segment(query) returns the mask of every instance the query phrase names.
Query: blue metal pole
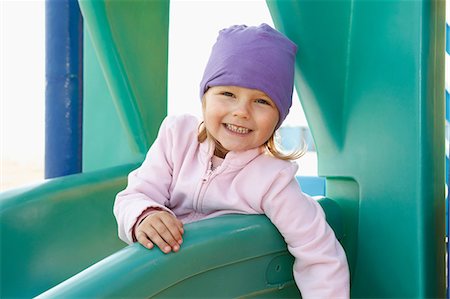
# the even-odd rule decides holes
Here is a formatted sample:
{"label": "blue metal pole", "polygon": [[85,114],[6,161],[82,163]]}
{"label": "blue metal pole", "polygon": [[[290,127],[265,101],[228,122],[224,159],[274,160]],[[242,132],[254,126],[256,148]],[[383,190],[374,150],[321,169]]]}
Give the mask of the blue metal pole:
{"label": "blue metal pole", "polygon": [[83,78],[83,23],[77,0],[46,0],[46,80],[45,145],[45,177],[50,178],[82,172],[82,120]]}

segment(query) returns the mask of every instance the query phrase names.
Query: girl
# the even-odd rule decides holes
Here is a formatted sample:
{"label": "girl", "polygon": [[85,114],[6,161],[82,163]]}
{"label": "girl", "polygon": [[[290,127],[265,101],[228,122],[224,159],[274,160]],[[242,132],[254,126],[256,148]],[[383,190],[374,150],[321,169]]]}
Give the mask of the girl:
{"label": "girl", "polygon": [[213,48],[201,82],[200,95],[202,101],[203,121],[199,122],[195,117],[186,115],[166,118],[162,124],[157,138],[151,147],[142,166],[130,173],[127,188],[118,194],[115,202],[114,211],[118,224],[120,238],[128,243],[137,242],[150,249],[157,245],[164,253],[177,252],[182,244],[183,224],[230,213],[255,214],[266,214],[283,236],[291,253],[295,257],[294,278],[304,298],[349,298],[349,274],[345,253],[325,219],[322,209],[316,201],[302,193],[295,179],[297,165],[289,161],[297,155],[283,155],[275,145],[274,134],[288,114],[292,101],[296,47],[289,39],[266,24],[255,27],[235,26],[221,30]]}

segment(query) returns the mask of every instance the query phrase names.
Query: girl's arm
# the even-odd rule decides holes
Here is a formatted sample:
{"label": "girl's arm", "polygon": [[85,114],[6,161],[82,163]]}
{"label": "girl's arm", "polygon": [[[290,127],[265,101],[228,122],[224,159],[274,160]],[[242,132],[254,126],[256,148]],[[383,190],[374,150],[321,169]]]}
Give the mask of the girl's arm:
{"label": "girl's arm", "polygon": [[172,166],[171,152],[173,140],[170,127],[173,122],[173,118],[166,118],[161,125],[158,136],[148,152],[143,164],[137,169],[131,172],[128,177],[128,184],[126,189],[117,194],[114,206],[114,214],[117,220],[119,237],[124,241],[130,244],[137,239],[133,230],[136,226],[138,219],[142,220],[146,214],[152,208],[165,211],[175,216],[171,210],[167,208],[170,196],[169,190],[172,180]]}
{"label": "girl's arm", "polygon": [[302,193],[299,186],[294,177],[296,166],[279,172],[278,177],[269,191],[263,202],[263,208],[265,212],[283,236],[290,252],[295,257],[294,270],[294,278],[303,298],[349,298],[349,271],[345,253],[331,228],[326,221],[324,212],[319,204],[312,198]]}

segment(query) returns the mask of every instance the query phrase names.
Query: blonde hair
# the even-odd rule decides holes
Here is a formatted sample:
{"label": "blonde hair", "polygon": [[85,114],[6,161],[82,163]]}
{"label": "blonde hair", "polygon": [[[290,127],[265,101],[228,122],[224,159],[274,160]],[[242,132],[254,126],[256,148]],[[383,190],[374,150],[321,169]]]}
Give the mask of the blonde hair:
{"label": "blonde hair", "polygon": [[[294,160],[298,159],[303,156],[306,152],[306,144],[304,143],[303,147],[288,153],[285,153],[279,148],[281,143],[277,141],[278,137],[275,131],[271,136],[262,146],[266,151],[266,152],[275,157],[282,160]],[[217,150],[222,153],[227,151],[207,130],[203,122],[201,122],[199,126],[198,140],[200,143],[204,142],[208,138],[213,141],[215,145]]]}

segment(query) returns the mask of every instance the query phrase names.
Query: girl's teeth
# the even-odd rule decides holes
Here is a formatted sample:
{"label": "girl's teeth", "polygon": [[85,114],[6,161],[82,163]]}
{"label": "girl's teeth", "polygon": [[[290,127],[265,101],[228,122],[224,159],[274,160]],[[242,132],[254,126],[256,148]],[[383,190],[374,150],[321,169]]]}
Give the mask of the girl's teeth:
{"label": "girl's teeth", "polygon": [[227,129],[231,130],[232,131],[240,134],[244,134],[249,132],[249,129],[229,124],[226,124]]}

